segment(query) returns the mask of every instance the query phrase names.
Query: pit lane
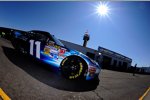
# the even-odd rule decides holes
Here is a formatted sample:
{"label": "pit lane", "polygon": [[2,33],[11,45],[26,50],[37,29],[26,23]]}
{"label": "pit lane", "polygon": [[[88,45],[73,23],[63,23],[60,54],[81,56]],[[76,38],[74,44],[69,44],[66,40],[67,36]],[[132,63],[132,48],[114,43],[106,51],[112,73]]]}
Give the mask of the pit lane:
{"label": "pit lane", "polygon": [[103,70],[99,76],[100,80],[100,84],[96,87],[91,87],[87,84],[83,82],[77,82],[68,80],[61,77],[54,72],[45,65],[42,64],[27,56],[19,54],[14,50],[12,46],[10,41],[0,38],[0,88],[2,88],[12,100],[33,100],[31,99],[40,100],[103,100],[101,99],[108,100],[130,100],[128,99],[136,100],[139,98],[150,85],[150,80],[149,75],[138,75],[138,74],[134,76],[130,73],[116,72],[115,71]]}

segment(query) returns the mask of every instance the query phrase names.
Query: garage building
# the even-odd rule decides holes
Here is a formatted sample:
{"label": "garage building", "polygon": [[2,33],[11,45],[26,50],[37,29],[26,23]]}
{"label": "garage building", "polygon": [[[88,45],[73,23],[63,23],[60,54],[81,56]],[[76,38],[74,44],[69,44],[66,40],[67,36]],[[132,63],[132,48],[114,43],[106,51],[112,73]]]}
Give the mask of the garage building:
{"label": "garage building", "polygon": [[[127,68],[131,67],[132,59],[130,58],[115,52],[99,46],[98,49],[99,50],[95,50],[91,48],[85,47],[82,46],[77,44],[62,40],[61,41],[62,43],[68,47],[72,49],[78,50],[79,51],[90,57],[92,59],[98,61],[98,63],[102,65],[102,68],[111,69],[120,70],[124,70],[122,71],[129,69]],[[100,58],[100,60],[98,60],[99,56],[100,55],[101,55]]]}

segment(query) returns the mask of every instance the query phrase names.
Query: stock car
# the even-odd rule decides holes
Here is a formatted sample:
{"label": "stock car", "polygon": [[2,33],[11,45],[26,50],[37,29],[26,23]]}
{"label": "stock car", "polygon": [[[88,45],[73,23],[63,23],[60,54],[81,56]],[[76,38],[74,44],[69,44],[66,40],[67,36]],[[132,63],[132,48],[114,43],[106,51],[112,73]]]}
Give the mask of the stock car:
{"label": "stock car", "polygon": [[18,31],[22,33],[22,34],[26,34],[26,31],[18,30],[10,28],[0,27],[0,37],[4,38],[11,41],[11,38],[12,40],[14,33],[13,35],[14,31]]}
{"label": "stock car", "polygon": [[78,79],[91,80],[98,81],[99,84],[99,80],[98,76],[100,72],[101,68],[98,64],[98,63],[88,57],[80,52],[75,50],[70,49],[67,47],[58,39],[53,35],[52,36],[49,32],[36,30],[31,30],[33,31],[29,31],[25,34],[20,31],[14,31],[13,35],[14,39],[11,40],[12,44],[16,50],[25,54],[28,54],[41,61],[49,65],[50,67],[58,69],[60,71],[61,75],[68,79],[72,79],[73,80]]}
{"label": "stock car", "polygon": [[11,34],[11,33],[13,30],[9,28],[0,27],[0,37],[10,40]]}

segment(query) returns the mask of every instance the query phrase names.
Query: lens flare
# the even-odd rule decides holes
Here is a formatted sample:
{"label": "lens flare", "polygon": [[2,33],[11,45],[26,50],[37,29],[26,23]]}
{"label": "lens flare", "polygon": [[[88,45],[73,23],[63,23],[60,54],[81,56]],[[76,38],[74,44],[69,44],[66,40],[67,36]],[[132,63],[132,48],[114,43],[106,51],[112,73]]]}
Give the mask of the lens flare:
{"label": "lens flare", "polygon": [[108,3],[104,3],[100,2],[97,6],[96,9],[96,13],[101,16],[108,16],[110,8],[109,10],[109,8],[107,4]]}

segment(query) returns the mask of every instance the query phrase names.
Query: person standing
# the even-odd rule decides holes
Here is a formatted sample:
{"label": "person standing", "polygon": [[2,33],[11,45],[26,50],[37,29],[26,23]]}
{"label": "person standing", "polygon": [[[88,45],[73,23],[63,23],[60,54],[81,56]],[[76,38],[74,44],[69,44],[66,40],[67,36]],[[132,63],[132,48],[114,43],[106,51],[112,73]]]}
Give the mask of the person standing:
{"label": "person standing", "polygon": [[135,76],[136,68],[137,64],[135,64],[135,66],[133,68],[133,76]]}

